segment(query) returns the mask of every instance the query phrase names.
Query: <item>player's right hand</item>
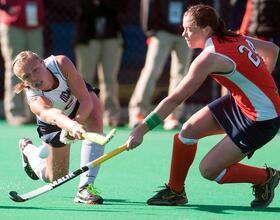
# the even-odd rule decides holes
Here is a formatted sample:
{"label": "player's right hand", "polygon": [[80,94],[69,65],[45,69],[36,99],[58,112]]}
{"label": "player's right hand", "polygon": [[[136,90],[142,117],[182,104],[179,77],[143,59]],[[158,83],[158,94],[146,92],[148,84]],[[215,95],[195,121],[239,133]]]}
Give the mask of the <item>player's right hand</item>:
{"label": "player's right hand", "polygon": [[79,140],[83,139],[82,134],[85,133],[86,133],[86,131],[83,125],[77,122],[72,126],[72,127],[71,131],[68,133],[76,139],[80,139]]}
{"label": "player's right hand", "polygon": [[135,148],[140,145],[143,141],[143,137],[145,133],[140,129],[138,127],[134,129],[130,134],[126,143],[127,143],[127,146],[128,150],[131,150]]}

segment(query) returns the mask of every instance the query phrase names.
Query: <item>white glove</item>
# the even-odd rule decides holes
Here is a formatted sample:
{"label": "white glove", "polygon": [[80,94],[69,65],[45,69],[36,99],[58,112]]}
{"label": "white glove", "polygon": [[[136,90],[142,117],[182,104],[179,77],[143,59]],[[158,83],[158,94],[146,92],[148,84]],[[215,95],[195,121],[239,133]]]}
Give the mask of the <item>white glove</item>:
{"label": "white glove", "polygon": [[68,132],[63,129],[62,130],[60,136],[60,142],[64,143],[65,144],[71,144],[75,142],[76,140],[75,138],[71,138],[71,136],[69,136]]}

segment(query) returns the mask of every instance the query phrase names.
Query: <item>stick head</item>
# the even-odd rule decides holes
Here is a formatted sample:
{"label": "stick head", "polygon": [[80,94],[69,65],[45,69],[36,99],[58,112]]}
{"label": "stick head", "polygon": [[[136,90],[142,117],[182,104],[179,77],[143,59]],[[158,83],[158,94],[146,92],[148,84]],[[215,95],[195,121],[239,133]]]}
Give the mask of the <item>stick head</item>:
{"label": "stick head", "polygon": [[114,136],[116,132],[116,128],[112,129],[108,134],[107,136],[106,134],[106,140],[105,144],[107,144]]}
{"label": "stick head", "polygon": [[103,146],[104,145],[106,144],[112,139],[116,132],[116,129],[115,128],[113,129],[105,136],[102,135],[97,133],[91,132],[84,133],[82,136],[86,139],[87,139],[98,144]]}
{"label": "stick head", "polygon": [[17,202],[24,202],[28,199],[22,199],[24,198],[20,197],[16,191],[10,191],[9,194],[9,198],[14,201]]}

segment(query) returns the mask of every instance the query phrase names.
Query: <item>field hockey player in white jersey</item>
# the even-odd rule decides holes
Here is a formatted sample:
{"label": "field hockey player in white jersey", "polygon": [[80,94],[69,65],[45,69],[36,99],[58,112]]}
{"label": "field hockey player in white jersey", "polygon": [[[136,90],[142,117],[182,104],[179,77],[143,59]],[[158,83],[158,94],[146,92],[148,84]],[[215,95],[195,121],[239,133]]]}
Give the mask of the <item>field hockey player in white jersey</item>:
{"label": "field hockey player in white jersey", "polygon": [[[20,140],[19,145],[22,156],[24,169],[29,177],[35,180],[40,179],[46,182],[51,182],[67,174],[69,169],[70,144],[76,139],[83,139],[82,134],[86,132],[95,132],[103,135],[102,114],[102,108],[99,100],[97,96],[99,90],[90,86],[84,81],[72,62],[65,56],[61,55],[55,56],[51,56],[43,60],[36,54],[30,51],[23,51],[18,54],[13,63],[13,70],[15,74],[21,81],[16,87],[16,93],[25,90],[31,111],[37,116],[38,133],[43,145],[39,148],[33,145],[31,140],[26,138]],[[82,174],[80,180],[77,193],[74,199],[76,203],[97,204],[103,204],[103,198],[99,195],[93,184],[98,173],[99,167],[97,166]],[[104,147],[88,140],[82,140],[81,157],[81,167],[104,154]]]}

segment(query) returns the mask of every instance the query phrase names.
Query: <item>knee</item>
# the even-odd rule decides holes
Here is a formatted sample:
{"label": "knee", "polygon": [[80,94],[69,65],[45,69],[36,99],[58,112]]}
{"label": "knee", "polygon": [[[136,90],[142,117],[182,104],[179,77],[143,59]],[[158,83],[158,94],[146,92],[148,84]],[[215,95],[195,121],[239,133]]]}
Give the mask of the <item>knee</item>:
{"label": "knee", "polygon": [[193,132],[193,124],[190,122],[188,121],[184,123],[180,132],[181,136],[187,138],[196,138],[195,132]]}
{"label": "knee", "polygon": [[202,161],[199,166],[199,169],[202,176],[203,177],[206,179],[213,181],[216,178],[217,174],[214,168],[211,167],[211,165],[207,164]]}
{"label": "knee", "polygon": [[188,121],[184,123],[182,127],[181,134],[183,135],[187,135],[189,130],[191,130],[192,124],[191,126],[191,122],[190,124]]}

